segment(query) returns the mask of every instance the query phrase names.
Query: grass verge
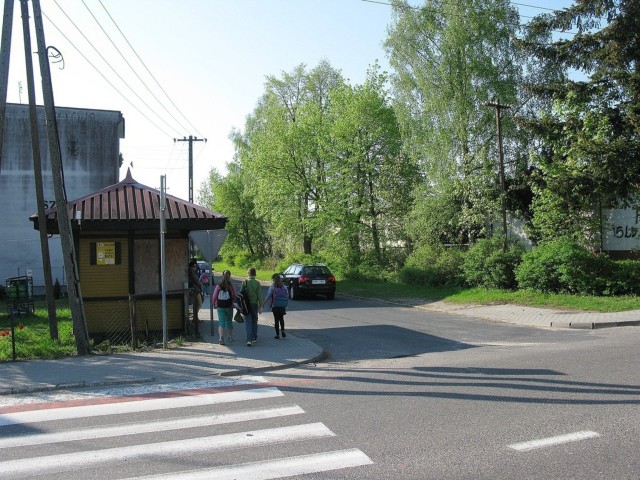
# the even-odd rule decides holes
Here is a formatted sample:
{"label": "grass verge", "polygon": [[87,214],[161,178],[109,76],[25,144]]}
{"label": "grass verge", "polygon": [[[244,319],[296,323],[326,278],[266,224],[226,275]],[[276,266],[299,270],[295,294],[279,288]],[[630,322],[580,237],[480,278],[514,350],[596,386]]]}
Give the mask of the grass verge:
{"label": "grass verge", "polygon": [[[47,304],[45,300],[35,301],[35,311],[33,315],[14,317],[14,327],[16,360],[50,359],[76,355],[76,346],[72,326],[71,312],[66,299],[56,300],[57,314],[57,321],[59,341],[50,340]],[[11,322],[5,302],[1,304],[4,308],[0,315],[0,361],[13,360],[13,344],[11,334]]]}

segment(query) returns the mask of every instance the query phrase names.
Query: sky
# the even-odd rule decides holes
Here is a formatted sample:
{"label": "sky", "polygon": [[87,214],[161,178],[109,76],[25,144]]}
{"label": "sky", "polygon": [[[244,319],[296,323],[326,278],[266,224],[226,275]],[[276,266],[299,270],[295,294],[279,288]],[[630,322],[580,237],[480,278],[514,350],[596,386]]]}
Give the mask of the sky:
{"label": "sky", "polygon": [[[137,182],[159,189],[161,176],[166,175],[167,193],[188,200],[189,187],[188,176],[189,158],[187,137],[192,136],[202,140],[193,142],[194,200],[212,168],[223,174],[235,154],[229,135],[232,130],[244,130],[245,118],[252,113],[263,93],[266,76],[280,76],[303,63],[311,70],[325,59],[353,85],[364,83],[368,68],[377,61],[384,71],[390,69],[383,46],[393,10],[381,0],[90,0],[41,0],[46,43],[62,52],[64,62],[50,64],[56,106],[121,111],[125,119],[125,137],[119,145],[125,161],[119,176],[123,179],[129,167]],[[20,4],[16,0],[15,6],[7,102],[27,104],[28,100]],[[550,8],[564,8],[572,3],[568,0],[530,0],[518,4],[522,23]],[[37,103],[42,104],[38,61],[34,55]],[[36,51],[32,24],[32,51]],[[412,6],[424,3],[414,0]]]}

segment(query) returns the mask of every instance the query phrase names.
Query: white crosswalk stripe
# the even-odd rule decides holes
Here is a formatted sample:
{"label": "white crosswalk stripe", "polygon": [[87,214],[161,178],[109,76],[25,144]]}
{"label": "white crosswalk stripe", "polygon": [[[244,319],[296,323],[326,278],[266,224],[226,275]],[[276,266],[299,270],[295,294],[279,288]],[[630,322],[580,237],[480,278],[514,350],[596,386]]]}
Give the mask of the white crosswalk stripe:
{"label": "white crosswalk stripe", "polygon": [[271,461],[256,462],[231,466],[193,471],[141,477],[136,478],[140,480],[159,480],[163,479],[182,480],[230,480],[239,479],[266,480],[327,471],[371,464],[372,462],[364,453],[357,449],[337,451],[279,459]]}
{"label": "white crosswalk stripe", "polygon": [[0,438],[0,448],[54,443],[121,436],[165,431],[200,427],[278,417],[304,413],[299,406],[244,411],[226,414],[193,417],[163,421],[139,423],[95,429],[88,429],[26,435],[12,437]]}
{"label": "white crosswalk stripe", "polygon": [[139,400],[121,403],[90,405],[11,413],[3,414],[0,418],[0,426],[27,422],[31,423],[55,420],[64,420],[94,416],[115,415],[176,408],[183,408],[258,399],[269,398],[283,395],[276,387],[263,388],[234,392],[227,392],[170,398]]}
{"label": "white crosswalk stripe", "polygon": [[130,446],[57,455],[30,458],[27,463],[23,459],[4,461],[0,462],[0,469],[3,477],[18,474],[30,474],[42,471],[60,471],[75,467],[84,467],[102,463],[126,461],[134,459],[147,459],[151,460],[157,456],[174,457],[183,454],[190,454],[207,451],[216,451],[241,447],[248,447],[331,436],[335,435],[327,427],[320,423],[309,424],[260,430],[174,441]]}
{"label": "white crosswalk stripe", "polygon": [[[50,396],[46,402],[24,401],[0,408],[0,478],[27,478],[44,472],[64,475],[77,469],[103,466],[102,473],[110,474],[109,465],[129,465],[134,462],[153,465],[154,459],[161,458],[179,465],[181,471],[167,473],[157,472],[151,475],[130,478],[191,480],[202,479],[274,479],[317,472],[322,472],[371,464],[371,459],[358,449],[339,450],[225,465],[205,465],[195,470],[186,470],[182,459],[201,453],[212,453],[295,442],[334,438],[335,434],[326,426],[319,422],[247,430],[240,432],[201,436],[203,429],[194,434],[194,438],[183,438],[186,431],[217,425],[224,425],[290,417],[294,420],[306,412],[298,406],[276,406],[264,408],[251,408],[214,414],[202,415],[202,409],[192,416],[184,416],[185,408],[229,404],[251,400],[266,401],[285,396],[276,387],[266,386],[262,377],[252,377],[248,380],[237,380],[176,384],[177,389],[172,391],[170,386],[133,387],[114,390],[61,396],[62,402]],[[167,418],[133,423],[119,420],[118,415],[146,413],[154,415],[173,408],[180,409],[181,418]],[[57,421],[76,423],[87,417],[105,417],[101,422],[110,424],[81,428],[52,430],[46,422]],[[4,455],[2,451],[16,447],[33,448],[36,456],[15,458]],[[70,450],[65,446],[63,453],[46,454],[46,447],[63,442],[79,442]],[[145,434],[163,434],[154,443],[139,443]],[[117,437],[117,443],[98,447],[98,442]],[[179,432],[180,440],[167,440],[173,432]],[[5,436],[2,427],[13,427]]]}

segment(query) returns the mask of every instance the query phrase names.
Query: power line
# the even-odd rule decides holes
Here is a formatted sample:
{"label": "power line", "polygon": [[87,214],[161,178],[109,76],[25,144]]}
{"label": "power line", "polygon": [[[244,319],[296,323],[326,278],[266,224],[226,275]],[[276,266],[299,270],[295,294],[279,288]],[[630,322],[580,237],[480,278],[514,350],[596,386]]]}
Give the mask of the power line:
{"label": "power line", "polygon": [[96,17],[84,0],[81,1],[96,23],[99,27],[123,60],[149,93],[166,112],[170,116],[174,119],[183,131],[188,129],[166,108],[163,102],[161,102],[129,62]]}
{"label": "power line", "polygon": [[170,129],[174,129],[170,124],[151,107],[145,101],[129,84],[104,57],[87,37],[56,0],[53,1],[70,22],[82,36],[85,40],[111,70],[138,99],[146,107],[157,117]]}
{"label": "power line", "polygon": [[[360,0],[363,2],[381,5],[394,7],[394,5],[390,3],[379,0]],[[512,2],[513,5],[525,6],[533,8],[548,10],[554,12],[558,12],[562,10],[560,10],[543,7],[539,7],[531,5],[525,4],[516,3]],[[423,6],[415,6],[407,5],[403,7],[414,10],[427,10],[436,13],[441,13],[433,9],[428,9]],[[565,31],[555,30],[551,30],[552,32],[557,33],[568,34],[573,35],[577,35],[578,32]],[[535,19],[535,17],[519,14],[521,18]],[[516,24],[513,26],[524,28],[528,26],[528,24]],[[452,5],[451,2],[442,2],[447,4]],[[458,15],[459,17],[464,18],[462,15]],[[454,5],[460,5],[458,4],[453,4]]]}
{"label": "power line", "polygon": [[86,57],[64,33],[46,14],[44,11],[42,14],[52,25],[84,59],[119,95],[153,125],[160,131],[172,139],[174,137],[165,131],[159,126],[126,97],[117,87],[113,85],[105,75]]}
{"label": "power line", "polygon": [[180,110],[160,84],[156,78],[146,65],[142,59],[138,54],[129,41],[110,14],[102,2],[102,0],[99,0],[99,2],[111,20],[122,36],[125,41],[129,46],[140,62],[144,67],[156,84],[164,94],[171,104],[180,114],[184,118],[191,128],[191,130],[195,131],[200,137],[204,137],[200,133]]}
{"label": "power line", "polygon": [[512,5],[523,6],[537,9],[550,11],[554,12],[558,12],[562,10],[552,8],[536,6],[537,5],[523,4],[524,3],[511,2]]}

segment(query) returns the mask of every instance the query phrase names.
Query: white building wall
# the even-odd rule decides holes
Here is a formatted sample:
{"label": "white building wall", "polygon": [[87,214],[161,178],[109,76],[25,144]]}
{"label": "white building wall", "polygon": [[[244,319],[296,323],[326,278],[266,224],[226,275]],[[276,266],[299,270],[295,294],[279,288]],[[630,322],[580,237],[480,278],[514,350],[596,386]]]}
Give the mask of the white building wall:
{"label": "white building wall", "polygon": [[[4,144],[0,166],[0,280],[3,285],[7,277],[26,275],[27,269],[32,272],[35,292],[42,291],[44,280],[39,232],[35,230],[29,216],[37,213],[29,112],[28,105],[7,104]],[[120,138],[124,138],[124,119],[121,112],[57,107],[56,112],[67,200],[72,200],[119,182],[119,168]],[[43,187],[46,206],[52,206],[55,199],[51,170],[51,166],[43,107],[38,107],[39,140],[43,173]],[[66,283],[59,237],[55,236],[49,240],[53,281],[58,279],[61,284]]]}
{"label": "white building wall", "polygon": [[624,251],[631,252],[640,250],[640,210],[636,208],[619,209],[603,210],[603,236],[604,250],[614,252]]}

